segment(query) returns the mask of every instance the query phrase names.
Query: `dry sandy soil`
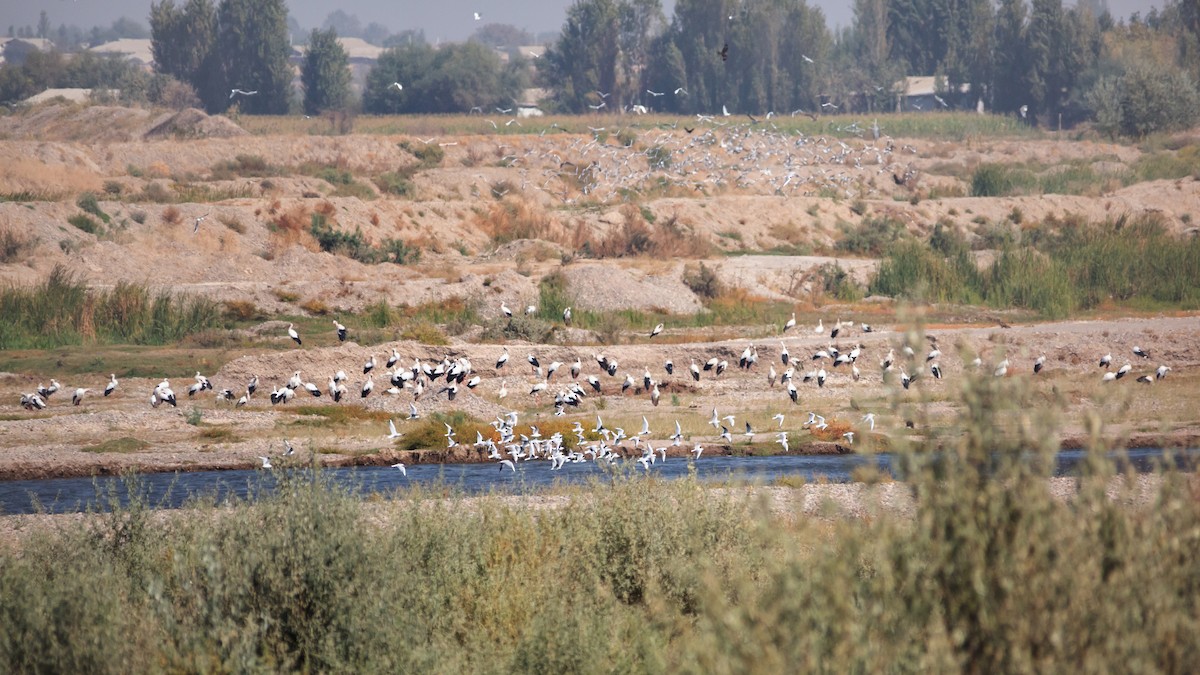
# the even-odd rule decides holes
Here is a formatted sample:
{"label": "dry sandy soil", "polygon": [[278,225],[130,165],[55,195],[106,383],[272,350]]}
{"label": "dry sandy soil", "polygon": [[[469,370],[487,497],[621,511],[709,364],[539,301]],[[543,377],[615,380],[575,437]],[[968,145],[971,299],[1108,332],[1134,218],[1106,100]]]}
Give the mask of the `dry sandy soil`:
{"label": "dry sandy soil", "polygon": [[[542,362],[583,360],[585,374],[600,374],[592,355],[601,351],[620,362],[617,378],[603,377],[603,396],[591,396],[571,418],[591,422],[597,413],[633,432],[646,414],[657,439],[666,438],[676,419],[712,453],[746,450],[720,441],[705,423],[713,408],[765,431],[774,412],[783,411],[801,451],[847,451],[850,443],[810,436],[800,426],[810,410],[860,430],[863,411],[878,413],[877,443],[904,433],[906,404],[926,398],[937,419],[951,419],[950,399],[971,359],[980,354],[986,370],[1008,357],[1011,376],[1026,378],[1047,398],[1065,402],[1064,439],[1079,441],[1090,413],[1103,417],[1109,436],[1134,442],[1195,444],[1199,429],[1200,317],[1191,315],[1001,327],[999,322],[928,326],[942,350],[943,381],[926,377],[909,393],[883,383],[878,362],[904,342],[889,302],[850,307],[822,306],[808,272],[833,259],[864,281],[875,267],[875,260],[754,254],[783,246],[829,251],[842,222],[858,223],[858,210],[901,218],[914,233],[926,233],[941,219],[971,235],[980,222],[1000,222],[1018,208],[1029,222],[1074,215],[1094,220],[1156,211],[1176,230],[1185,231],[1200,208],[1200,183],[1193,179],[1141,183],[1088,196],[919,198],[931,194],[966,194],[971,169],[982,162],[1055,164],[1074,160],[1108,172],[1136,161],[1141,151],[1126,145],[1050,140],[977,140],[960,144],[901,139],[892,142],[782,137],[746,125],[700,131],[648,130],[634,149],[571,134],[437,138],[446,156],[440,166],[417,171],[409,198],[381,195],[368,179],[418,163],[399,141],[418,147],[423,140],[399,136],[249,136],[227,119],[98,108],[56,108],[0,119],[0,193],[27,191],[54,198],[27,203],[0,202],[0,226],[36,240],[24,259],[0,265],[0,283],[36,283],[61,263],[95,286],[127,281],[254,303],[267,313],[300,313],[297,304],[319,298],[336,313],[356,311],[377,300],[414,305],[460,297],[479,302],[484,319],[496,318],[502,301],[517,309],[537,301],[539,276],[561,269],[579,309],[639,309],[694,314],[702,304],[681,280],[687,259],[577,259],[572,245],[600,241],[632,222],[673,220],[683,239],[737,255],[708,258],[723,282],[757,296],[797,303],[803,325],[783,336],[777,326],[753,326],[708,342],[668,332],[661,345],[642,335],[625,335],[620,345],[600,347],[586,331],[564,331],[573,346],[510,344],[511,362],[501,373],[492,368],[502,346],[461,340],[444,347],[397,343],[290,349],[281,322],[258,327],[282,346],[237,358],[208,375],[216,388],[242,392],[251,375],[260,376],[260,395],[242,409],[213,401],[211,392],[186,401],[187,378],[173,380],[181,407],[151,409],[146,401],[159,378],[123,378],[117,395],[69,405],[74,387],[103,388],[104,376],[66,378],[54,372],[0,373],[0,441],[0,478],[253,466],[258,455],[277,453],[285,437],[329,463],[443,460],[442,454],[405,456],[393,450],[380,421],[326,428],[306,426],[289,406],[271,407],[264,395],[297,370],[320,387],[339,368],[350,374],[351,404],[406,417],[412,395],[386,395],[383,375],[372,397],[357,399],[363,361],[398,350],[402,363],[467,356],[484,382],[450,402],[433,387],[416,404],[420,412],[461,409],[485,421],[513,407],[528,421],[552,419],[548,397],[565,384],[561,372],[541,401],[526,393],[536,380],[524,357],[536,353]],[[288,215],[306,224],[313,211],[376,242],[398,237],[424,250],[419,265],[366,265],[319,250],[306,232],[290,236],[277,224]],[[831,375],[823,388],[798,382],[800,403],[793,406],[779,384],[767,386],[767,369],[784,370],[779,357],[783,343],[797,360],[797,377],[815,366],[808,355],[833,342],[846,351],[861,342],[860,381],[824,362]],[[67,225],[79,192],[115,190],[99,204],[119,224],[98,238]],[[157,184],[202,186],[240,196],[219,201],[173,205],[123,199]],[[297,170],[307,164],[350,171],[374,198],[333,196],[338,187]],[[499,212],[519,213],[539,238],[496,247],[492,237]],[[268,177],[213,176],[215,165],[253,154],[275,169]],[[53,376],[65,385],[43,413],[22,412],[16,400]],[[874,323],[870,335],[856,329],[833,340],[805,324],[809,318]],[[1102,385],[1096,359],[1109,352],[1135,369],[1123,380]],[[661,383],[662,404],[654,408],[639,385],[619,393],[626,373],[639,380],[646,369]],[[692,382],[686,367],[716,356],[732,363],[725,375]],[[82,448],[126,436],[149,444],[141,451],[98,454]],[[646,145],[671,148],[674,160],[668,170],[649,169]],[[1161,363],[1174,368],[1166,379],[1148,386],[1134,381]],[[753,343],[761,360],[748,372],[736,368],[738,356]],[[620,189],[638,190],[640,209],[621,206]],[[1047,369],[1035,379],[1031,362],[1044,353]],[[201,410],[204,428],[187,423],[192,409]],[[1150,361],[1132,355],[1135,344],[1152,353]],[[222,427],[232,432],[218,439],[203,430]],[[503,380],[510,393],[503,402],[496,395]],[[211,213],[193,235],[193,218]],[[577,168],[593,163],[584,181]]]}

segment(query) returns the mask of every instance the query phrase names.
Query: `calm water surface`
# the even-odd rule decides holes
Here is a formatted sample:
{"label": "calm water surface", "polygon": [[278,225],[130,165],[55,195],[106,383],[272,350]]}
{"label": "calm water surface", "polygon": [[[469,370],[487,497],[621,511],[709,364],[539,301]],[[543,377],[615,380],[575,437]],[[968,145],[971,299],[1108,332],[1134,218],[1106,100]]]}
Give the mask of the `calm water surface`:
{"label": "calm water surface", "polygon": [[[413,485],[447,485],[469,494],[489,492],[516,493],[534,492],[556,484],[582,483],[591,480],[609,480],[611,472],[591,462],[567,464],[559,471],[551,471],[549,461],[518,463],[516,472],[498,469],[497,464],[432,464],[408,466],[407,478],[391,467],[322,468],[322,474],[336,483],[355,488],[360,494],[387,493]],[[835,482],[849,482],[855,469],[875,462],[879,469],[895,475],[893,455],[881,454],[873,456],[849,455],[826,456],[704,457],[692,464],[683,458],[670,458],[652,465],[650,472],[660,478],[670,479],[687,476],[692,465],[699,480],[768,482],[784,478],[825,479]],[[98,477],[8,481],[0,481],[0,514],[7,515],[43,512],[60,513],[107,509],[112,500],[127,502],[129,482],[119,477]],[[156,508],[177,508],[195,498],[210,497],[219,500],[250,497],[272,491],[278,471],[245,470],[141,474],[137,476],[138,491]],[[1138,448],[1126,451],[1127,462],[1140,472],[1151,471],[1164,456],[1159,448]],[[1057,455],[1056,475],[1070,475],[1087,453],[1080,450],[1065,450]],[[1193,469],[1200,458],[1200,448],[1176,452],[1176,465]],[[633,461],[629,462],[640,473],[645,473]]]}

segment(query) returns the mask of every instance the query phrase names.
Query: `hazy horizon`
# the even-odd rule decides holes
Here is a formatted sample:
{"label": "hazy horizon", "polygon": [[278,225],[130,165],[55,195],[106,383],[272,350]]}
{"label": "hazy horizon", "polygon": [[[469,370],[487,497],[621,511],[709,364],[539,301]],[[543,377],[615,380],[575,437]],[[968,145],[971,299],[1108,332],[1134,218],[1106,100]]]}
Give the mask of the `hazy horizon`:
{"label": "hazy horizon", "polygon": [[[395,33],[410,29],[423,30],[429,42],[465,40],[480,26],[487,23],[510,24],[534,34],[560,31],[567,9],[575,0],[534,0],[516,3],[500,3],[483,0],[448,0],[438,3],[401,3],[401,10],[395,4],[371,0],[344,0],[335,6],[315,0],[291,0],[287,3],[291,14],[305,30],[320,26],[331,12],[339,9],[358,18],[364,26],[376,21]],[[41,10],[45,10],[52,26],[56,28],[61,24],[74,25],[86,30],[94,26],[107,26],[120,17],[126,16],[148,26],[148,13],[153,0],[112,0],[104,3],[93,0],[35,0],[7,10],[0,22],[0,30],[6,31],[8,25],[36,27]],[[852,5],[844,0],[810,0],[808,5],[822,8],[830,28],[849,26],[852,22]],[[1153,7],[1161,7],[1163,3],[1140,0],[1107,0],[1110,10],[1116,17],[1127,17],[1134,11],[1145,13]],[[663,0],[664,11],[669,18],[673,10],[674,0]],[[472,19],[476,11],[482,15],[479,23]]]}

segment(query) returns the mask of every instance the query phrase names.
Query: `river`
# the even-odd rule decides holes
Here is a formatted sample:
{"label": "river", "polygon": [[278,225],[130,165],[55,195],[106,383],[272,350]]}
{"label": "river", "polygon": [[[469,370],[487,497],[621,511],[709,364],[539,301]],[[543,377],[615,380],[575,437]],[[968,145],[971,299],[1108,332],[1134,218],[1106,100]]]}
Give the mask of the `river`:
{"label": "river", "polygon": [[[135,484],[148,503],[156,508],[178,508],[197,498],[242,499],[270,492],[280,469],[268,470],[237,470],[139,474],[134,482],[119,477],[65,478],[0,482],[0,515],[39,513],[64,513],[107,509],[112,500],[127,503],[129,484]],[[426,464],[407,467],[407,477],[392,467],[322,468],[322,473],[336,483],[354,488],[361,494],[388,494],[412,485],[443,485],[470,495],[489,492],[526,493],[560,484],[577,484],[592,480],[609,480],[611,472],[591,462],[569,463],[554,472],[547,461],[517,463],[517,471],[501,470],[497,464]],[[743,481],[764,483],[786,478],[823,479],[835,482],[851,481],[855,469],[874,462],[880,470],[894,475],[892,455],[781,455],[762,457],[712,457],[693,462],[678,457],[655,463],[648,472],[662,479],[686,477],[692,465],[699,481]],[[1132,448],[1123,454],[1136,471],[1152,471],[1164,453],[1158,448]],[[1081,450],[1064,450],[1057,454],[1056,475],[1070,475],[1087,453]],[[1175,452],[1176,466],[1193,470],[1200,458],[1200,448]],[[646,473],[636,463],[628,462],[640,473]]]}

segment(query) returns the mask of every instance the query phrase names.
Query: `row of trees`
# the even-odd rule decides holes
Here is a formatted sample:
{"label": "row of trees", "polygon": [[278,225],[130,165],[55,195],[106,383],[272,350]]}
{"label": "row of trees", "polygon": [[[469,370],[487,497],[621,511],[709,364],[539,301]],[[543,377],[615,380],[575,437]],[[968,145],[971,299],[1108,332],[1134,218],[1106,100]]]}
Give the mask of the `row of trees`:
{"label": "row of trees", "polygon": [[475,108],[490,111],[496,107],[511,108],[529,79],[527,63],[518,56],[504,64],[494,50],[474,41],[435,48],[424,43],[392,48],[383,53],[367,76],[363,96],[362,107],[365,112],[379,114],[468,112]]}
{"label": "row of trees", "polygon": [[[1071,123],[1089,117],[1106,133],[1137,135],[1194,124],[1200,107],[1195,83],[1200,74],[1200,0],[1178,0],[1126,24],[1114,22],[1098,0],[1083,0],[1066,9],[1062,0],[876,0],[854,0],[854,25],[831,34],[821,11],[802,0],[678,0],[668,21],[659,0],[578,0],[569,10],[561,34],[538,63],[539,82],[553,94],[549,106],[568,113],[619,109],[635,104],[683,114],[729,109],[738,112],[891,110],[898,99],[897,83],[906,75],[935,74],[944,100],[967,108],[981,100],[992,110],[1012,113],[1023,109],[1031,120]],[[236,102],[244,112],[282,114],[291,108],[293,72],[285,0],[162,0],[151,4],[150,22],[157,72],[188,84],[210,112],[221,112]],[[367,77],[361,107],[369,113],[435,113],[511,107],[529,81],[528,61],[515,52],[506,64],[493,48],[529,37],[515,29],[486,25],[477,40],[435,48],[416,38],[387,50]],[[0,101],[42,86],[132,87],[135,92],[167,92],[162,79],[142,81],[116,66],[85,59],[74,68],[42,59],[26,70],[0,69]],[[310,33],[301,75],[306,113],[351,106],[349,60],[334,25]]]}
{"label": "row of trees", "polygon": [[[1110,89],[1127,80],[1129,90],[1175,91],[1178,100],[1189,101],[1189,85],[1200,73],[1196,36],[1200,33],[1200,0],[1181,0],[1127,25],[1114,23],[1100,0],[1083,0],[1068,8],[1059,0],[877,0],[854,0],[854,25],[835,35],[829,31],[821,11],[802,0],[678,0],[668,23],[657,0],[579,0],[570,8],[561,34],[541,62],[542,83],[554,92],[554,105],[562,111],[584,113],[601,106],[649,105],[659,110],[683,113],[710,112],[723,108],[745,112],[833,109],[864,111],[892,109],[896,104],[899,83],[905,75],[937,75],[944,100],[968,108],[981,101],[991,110],[1010,113],[1024,109],[1029,119],[1056,120],[1060,113],[1068,123],[1096,114],[1094,89],[1101,84]],[[1125,44],[1148,41],[1158,46],[1157,58],[1146,57],[1147,48],[1125,49]],[[1174,115],[1172,125],[1185,124],[1196,116]],[[1128,119],[1144,113],[1130,110],[1122,131],[1132,130]],[[1143,82],[1149,74],[1157,78],[1153,87]],[[1157,98],[1145,108],[1160,109]]]}
{"label": "row of trees", "polygon": [[[288,112],[293,73],[289,62],[291,47],[287,24],[287,9],[284,0],[222,0],[217,6],[210,0],[189,0],[181,7],[171,0],[151,4],[150,19],[153,51],[157,69],[191,85],[208,111],[219,112],[228,108],[235,100],[245,112],[265,114],[283,114]],[[232,89],[257,92],[252,95],[232,95]]]}

